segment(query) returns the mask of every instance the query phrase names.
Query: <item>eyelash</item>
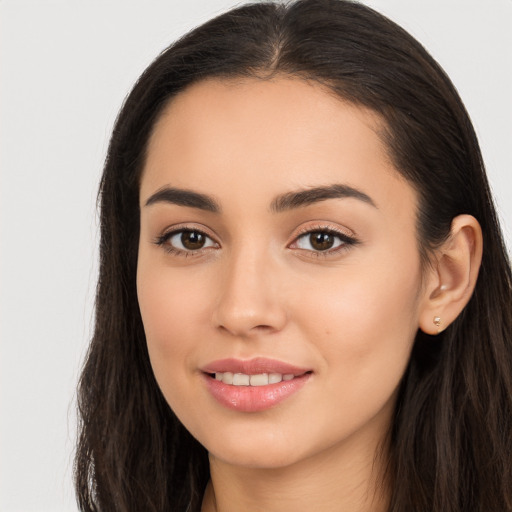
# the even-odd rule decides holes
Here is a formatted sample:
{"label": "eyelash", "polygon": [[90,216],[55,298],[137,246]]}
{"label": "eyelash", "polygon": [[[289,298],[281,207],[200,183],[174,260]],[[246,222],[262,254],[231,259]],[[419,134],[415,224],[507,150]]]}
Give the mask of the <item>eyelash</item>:
{"label": "eyelash", "polygon": [[343,232],[335,229],[331,227],[318,225],[319,226],[309,226],[301,230],[290,245],[297,244],[299,240],[315,233],[331,235],[339,239],[340,245],[334,248],[321,251],[317,251],[306,249],[296,248],[302,251],[309,253],[312,257],[320,258],[318,257],[327,257],[335,255],[343,251],[347,251],[352,247],[360,243],[355,237],[350,236]]}
{"label": "eyelash", "polygon": [[[360,243],[357,239],[331,227],[321,226],[306,227],[296,235],[292,243],[287,246],[290,247],[295,244],[301,239],[316,233],[331,235],[337,238],[341,243],[335,248],[322,251],[318,251],[296,247],[301,252],[307,253],[312,257],[327,257],[332,256],[346,250]],[[154,242],[157,246],[161,246],[168,254],[184,257],[190,257],[195,256],[206,250],[210,250],[211,246],[202,248],[195,250],[185,250],[174,247],[169,242],[172,237],[181,234],[185,232],[196,233],[210,240],[218,247],[219,245],[213,238],[204,231],[195,227],[188,227],[184,226],[164,233],[156,238]]]}
{"label": "eyelash", "polygon": [[[213,238],[204,231],[195,227],[190,227],[184,226],[164,233],[156,238],[154,242],[157,246],[161,246],[168,254],[185,257],[195,256],[209,247],[196,250],[183,250],[175,247],[169,243],[169,242],[172,237],[185,232],[196,233],[203,236],[208,239],[213,241]],[[215,242],[216,245],[219,245]]]}

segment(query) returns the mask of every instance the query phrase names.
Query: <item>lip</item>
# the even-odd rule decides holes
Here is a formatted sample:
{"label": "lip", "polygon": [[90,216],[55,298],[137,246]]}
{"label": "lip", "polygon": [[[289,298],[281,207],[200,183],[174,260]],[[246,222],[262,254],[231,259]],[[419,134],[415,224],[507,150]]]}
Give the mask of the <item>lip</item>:
{"label": "lip", "polygon": [[[311,370],[286,363],[282,361],[265,358],[256,358],[249,360],[242,360],[229,358],[215,361],[207,364],[202,370],[206,387],[212,396],[222,405],[230,409],[241,412],[259,412],[272,408],[298,392],[308,381],[312,374]],[[291,380],[260,386],[237,386],[226,384],[215,379],[210,375],[219,372],[242,373],[252,375],[266,373],[292,374],[296,376]]]}
{"label": "lip", "polygon": [[227,372],[248,374],[275,373],[301,375],[311,370],[307,368],[302,368],[282,361],[261,357],[248,360],[230,358],[214,361],[206,365],[202,370],[205,373]]}

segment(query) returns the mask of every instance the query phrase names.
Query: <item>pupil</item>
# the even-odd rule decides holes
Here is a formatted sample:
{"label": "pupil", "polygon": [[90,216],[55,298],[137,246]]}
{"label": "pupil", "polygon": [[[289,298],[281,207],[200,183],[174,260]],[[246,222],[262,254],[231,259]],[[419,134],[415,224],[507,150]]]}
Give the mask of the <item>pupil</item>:
{"label": "pupil", "polygon": [[202,248],[205,242],[205,237],[201,233],[193,231],[184,231],[181,236],[181,241],[184,247],[191,250],[196,250]]}
{"label": "pupil", "polygon": [[323,232],[315,232],[310,234],[310,242],[312,247],[320,251],[324,251],[330,249],[334,244],[334,236],[331,234]]}

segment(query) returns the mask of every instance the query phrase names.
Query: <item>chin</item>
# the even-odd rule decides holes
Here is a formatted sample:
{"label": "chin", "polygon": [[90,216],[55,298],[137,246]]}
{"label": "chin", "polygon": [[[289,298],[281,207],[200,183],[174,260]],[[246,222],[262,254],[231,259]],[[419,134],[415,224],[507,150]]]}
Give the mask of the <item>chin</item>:
{"label": "chin", "polygon": [[295,449],[266,444],[267,445],[252,444],[252,446],[223,446],[209,452],[210,458],[219,460],[226,464],[251,469],[279,469],[291,466],[301,460],[302,454]]}
{"label": "chin", "polygon": [[207,433],[203,431],[204,436],[197,435],[199,442],[207,449],[211,458],[234,466],[257,469],[278,469],[292,466],[321,452],[332,447],[333,443],[323,432],[314,425],[308,425],[312,428],[301,429],[295,422],[294,426],[281,424],[277,421],[273,423],[264,422],[257,425],[237,424],[227,425],[222,429],[214,429]]}

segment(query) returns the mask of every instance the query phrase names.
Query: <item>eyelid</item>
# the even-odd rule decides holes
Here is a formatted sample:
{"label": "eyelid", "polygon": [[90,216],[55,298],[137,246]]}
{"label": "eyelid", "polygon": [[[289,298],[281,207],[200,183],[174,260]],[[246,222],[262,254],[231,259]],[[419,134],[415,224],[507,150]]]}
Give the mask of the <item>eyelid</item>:
{"label": "eyelid", "polygon": [[340,226],[334,225],[330,223],[319,221],[314,221],[314,222],[303,225],[294,233],[293,238],[295,239],[303,235],[318,231],[322,231],[329,232],[339,235],[346,238],[353,239],[357,238],[356,234],[352,230]]}
{"label": "eyelid", "polygon": [[[353,231],[339,226],[317,221],[318,222],[304,224],[293,234],[292,241],[287,244],[287,248],[297,250],[310,256],[319,257],[324,257],[333,256],[340,252],[346,251],[360,242]],[[181,256],[196,256],[211,250],[222,248],[215,234],[211,234],[211,230],[201,225],[186,223],[166,227],[153,241],[154,245],[162,246],[167,252]],[[300,238],[316,232],[322,232],[331,234],[339,238],[342,243],[336,247],[322,251],[318,250],[295,247],[294,246]],[[191,231],[200,233],[211,240],[215,245],[215,247],[210,246],[204,247],[194,250],[183,250],[168,243],[171,238],[183,231]]]}
{"label": "eyelid", "polygon": [[[220,248],[220,244],[215,235],[211,234],[210,230],[205,227],[196,224],[184,223],[166,227],[159,235],[154,238],[153,243],[158,246],[162,246],[167,252],[178,255],[187,256],[192,256],[197,255],[202,252],[208,251],[214,248]],[[175,247],[168,243],[171,238],[183,231],[188,231],[200,233],[211,240],[218,247],[203,247],[196,250],[185,250]]]}
{"label": "eyelid", "polygon": [[[309,254],[309,256],[320,257],[326,257],[333,256],[341,252],[348,250],[354,246],[359,244],[360,242],[355,233],[351,230],[330,224],[315,222],[317,223],[304,225],[296,232],[294,233],[292,242],[286,247],[300,251],[304,254]],[[317,251],[310,249],[306,249],[292,246],[297,243],[300,238],[316,232],[328,233],[338,237],[343,243],[334,248],[323,251]]]}

